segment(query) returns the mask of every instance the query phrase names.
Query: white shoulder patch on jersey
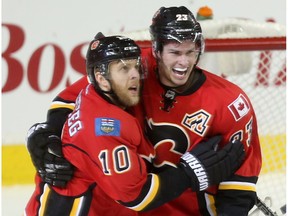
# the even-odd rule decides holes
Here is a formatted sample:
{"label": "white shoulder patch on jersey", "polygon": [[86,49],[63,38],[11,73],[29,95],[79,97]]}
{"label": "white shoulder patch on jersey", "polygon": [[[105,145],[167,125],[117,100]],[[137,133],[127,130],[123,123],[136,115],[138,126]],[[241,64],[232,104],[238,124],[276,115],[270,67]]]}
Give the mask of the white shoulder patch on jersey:
{"label": "white shoulder patch on jersey", "polygon": [[237,99],[232,102],[228,107],[233,116],[236,122],[237,121],[238,121],[248,113],[250,109],[250,106],[247,99],[241,94],[240,94]]}

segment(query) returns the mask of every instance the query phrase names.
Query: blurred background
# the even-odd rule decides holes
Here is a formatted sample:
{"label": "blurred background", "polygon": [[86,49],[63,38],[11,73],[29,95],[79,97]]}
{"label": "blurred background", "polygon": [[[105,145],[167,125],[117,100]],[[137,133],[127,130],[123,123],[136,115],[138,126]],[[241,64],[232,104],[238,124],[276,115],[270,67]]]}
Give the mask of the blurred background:
{"label": "blurred background", "polygon": [[[85,65],[84,60],[87,44],[99,30],[106,35],[117,33],[130,36],[136,40],[149,39],[147,29],[155,12],[162,6],[186,6],[196,15],[201,7],[209,7],[211,14],[206,10],[197,18],[216,22],[203,23],[204,36],[210,37],[217,26],[217,37],[220,39],[220,29],[230,23],[235,27],[234,19],[237,19],[238,36],[247,37],[251,34],[254,37],[266,37],[266,32],[273,32],[273,36],[286,36],[286,0],[244,0],[240,1],[218,0],[113,0],[98,1],[90,0],[75,1],[60,0],[2,0],[2,66],[1,80],[2,84],[2,111],[1,116],[2,132],[2,214],[6,216],[21,215],[33,189],[34,170],[25,146],[26,132],[33,123],[46,121],[46,113],[53,98],[64,88],[85,74]],[[277,96],[270,96],[277,99],[277,103],[270,100],[271,106],[276,103],[277,107],[271,108],[276,114],[280,125],[274,129],[277,136],[275,144],[280,146],[276,153],[271,153],[282,160],[277,166],[285,175],[286,148],[286,94],[286,66],[285,69],[285,79],[275,93],[275,86],[271,87],[271,91]],[[209,58],[203,57],[202,64],[209,69],[236,82],[239,69],[253,72],[252,65],[255,57],[249,57],[245,54],[235,58],[244,60],[236,65],[235,73],[228,74],[209,60]],[[229,69],[232,65],[224,65],[228,57],[223,54],[217,61]],[[285,192],[281,186],[282,196],[277,209],[286,202]],[[286,61],[285,53],[277,64],[281,69]],[[270,128],[273,121],[267,121],[260,124]],[[282,177],[279,183],[286,189],[286,179]],[[246,91],[257,92],[249,86]],[[268,25],[266,21],[273,21],[273,26]],[[267,152],[270,153],[274,149],[268,148]],[[268,106],[259,103],[259,107]],[[15,208],[15,200],[17,200],[17,208]],[[245,77],[242,83],[247,82]],[[221,35],[226,34],[226,30]],[[228,32],[228,36],[233,34]],[[273,157],[269,160],[274,161]]]}

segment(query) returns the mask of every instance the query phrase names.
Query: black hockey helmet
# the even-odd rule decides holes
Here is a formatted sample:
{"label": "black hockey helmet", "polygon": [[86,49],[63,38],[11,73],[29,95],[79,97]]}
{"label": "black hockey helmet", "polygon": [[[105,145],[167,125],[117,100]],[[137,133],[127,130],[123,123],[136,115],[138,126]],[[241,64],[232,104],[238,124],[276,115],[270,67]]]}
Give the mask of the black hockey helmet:
{"label": "black hockey helmet", "polygon": [[108,72],[108,66],[111,61],[115,60],[131,58],[140,59],[141,52],[139,46],[131,39],[126,37],[120,36],[111,36],[105,37],[100,31],[90,43],[87,51],[86,58],[86,69],[90,82],[95,86],[97,85],[94,74],[94,69],[97,68],[101,73],[101,74],[107,78]]}
{"label": "black hockey helmet", "polygon": [[181,41],[186,40],[191,40],[196,43],[196,44],[200,49],[200,55],[204,50],[204,46],[205,46],[201,27],[190,10],[183,6],[178,7],[161,7],[155,14],[152,19],[152,23],[150,26],[150,31],[151,37],[153,44],[153,49],[156,51],[161,51],[163,43],[168,40],[173,40],[181,43]]}

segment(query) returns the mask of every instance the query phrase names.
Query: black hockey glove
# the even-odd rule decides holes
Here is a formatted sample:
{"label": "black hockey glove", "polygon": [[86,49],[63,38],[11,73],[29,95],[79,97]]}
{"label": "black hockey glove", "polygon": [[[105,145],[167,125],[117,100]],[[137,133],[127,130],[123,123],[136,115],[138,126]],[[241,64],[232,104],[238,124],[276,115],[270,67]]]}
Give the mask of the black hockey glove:
{"label": "black hockey glove", "polygon": [[47,123],[35,123],[29,130],[27,136],[27,147],[31,157],[33,164],[40,175],[43,181],[51,185],[60,187],[64,187],[67,183],[73,176],[73,166],[63,157],[62,150],[62,145],[61,140],[55,133]]}
{"label": "black hockey glove", "polygon": [[216,185],[230,176],[239,168],[243,161],[245,156],[245,152],[243,144],[240,141],[230,142],[221,149],[216,151],[218,144],[221,140],[221,136],[216,136],[204,142],[201,142],[194,148],[189,152],[187,152],[180,158],[180,165],[191,179],[191,187],[193,191],[202,191],[213,185]]}

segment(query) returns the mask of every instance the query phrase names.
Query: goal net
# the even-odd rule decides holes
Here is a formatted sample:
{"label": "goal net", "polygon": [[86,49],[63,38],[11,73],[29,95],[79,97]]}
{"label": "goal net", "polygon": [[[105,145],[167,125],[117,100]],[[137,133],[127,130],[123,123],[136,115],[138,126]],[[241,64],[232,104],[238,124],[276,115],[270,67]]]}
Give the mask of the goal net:
{"label": "goal net", "polygon": [[[218,21],[212,20],[200,21],[205,39],[206,47],[198,65],[203,68],[229,80],[241,87],[247,94],[250,98],[255,110],[258,122],[260,140],[262,149],[263,165],[257,186],[257,192],[259,197],[264,200],[266,196],[272,199],[266,204],[280,214],[280,209],[286,202],[286,30],[284,26],[271,22],[266,22],[260,23],[249,20],[241,19],[227,19]],[[125,33],[123,34],[136,40],[141,47],[151,46],[150,37],[148,30],[141,31]]]}

